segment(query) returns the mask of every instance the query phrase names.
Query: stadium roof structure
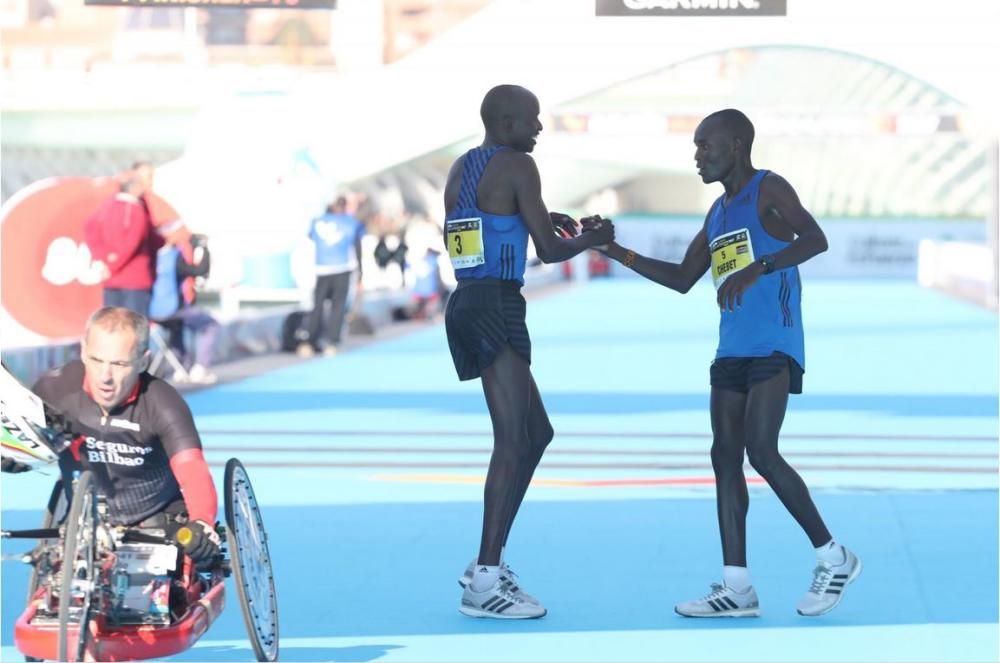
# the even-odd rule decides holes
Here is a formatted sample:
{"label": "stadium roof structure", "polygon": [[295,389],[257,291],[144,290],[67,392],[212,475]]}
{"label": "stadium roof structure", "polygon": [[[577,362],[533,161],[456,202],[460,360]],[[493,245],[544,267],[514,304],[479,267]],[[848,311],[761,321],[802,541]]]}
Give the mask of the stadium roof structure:
{"label": "stadium roof structure", "polygon": [[442,177],[453,158],[482,138],[478,104],[490,86],[517,82],[539,95],[547,127],[536,152],[542,171],[546,201],[555,209],[582,205],[590,195],[610,187],[620,191],[628,207],[687,213],[704,209],[712,188],[693,185],[691,133],[698,118],[719,107],[740,106],[756,121],[760,138],[755,154],[758,164],[786,174],[817,214],[952,216],[985,214],[990,142],[996,140],[1000,89],[989,84],[1000,64],[1000,43],[994,33],[1000,18],[1000,4],[977,2],[940,3],[905,0],[789,0],[786,17],[599,17],[592,0],[496,0],[420,49],[391,65],[249,83],[238,95],[218,95],[192,127],[183,157],[158,175],[158,186],[187,217],[211,220],[221,232],[259,226],[261,218],[308,218],[337,185],[365,188],[389,202],[439,218]]}
{"label": "stadium roof structure", "polygon": [[[561,103],[549,110],[537,152],[547,199],[552,205],[582,207],[588,195],[607,187],[616,188],[629,211],[696,212],[719,192],[690,193],[703,188],[694,173],[692,135],[701,117],[714,110],[733,106],[746,112],[756,125],[755,164],[784,173],[814,214],[825,216],[877,216],[984,217],[990,205],[989,143],[974,132],[975,116],[952,96],[895,67],[848,52],[801,46],[768,45],[736,48],[698,56]],[[439,193],[452,158],[481,138],[476,135],[361,180],[373,191],[400,189],[408,209],[425,209],[432,216],[440,212],[430,192]],[[663,181],[667,175],[668,188],[651,195],[643,180]]]}

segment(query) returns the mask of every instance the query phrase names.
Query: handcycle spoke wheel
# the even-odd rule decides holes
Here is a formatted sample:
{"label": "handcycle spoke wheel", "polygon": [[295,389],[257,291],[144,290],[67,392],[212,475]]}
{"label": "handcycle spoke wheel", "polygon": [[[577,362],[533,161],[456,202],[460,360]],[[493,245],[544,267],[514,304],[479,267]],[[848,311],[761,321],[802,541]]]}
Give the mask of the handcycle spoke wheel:
{"label": "handcycle spoke wheel", "polygon": [[[85,470],[73,486],[73,497],[66,521],[59,598],[59,612],[58,657],[60,661],[82,661],[85,654],[92,611],[93,594],[96,590],[97,492],[95,480],[91,472]],[[82,592],[82,605],[74,605],[73,596]]]}
{"label": "handcycle spoke wheel", "polygon": [[[66,513],[67,506],[61,478],[56,481],[50,496],[41,525],[42,529],[48,529],[58,524]],[[30,603],[34,598],[37,592],[41,578],[36,566],[32,565],[28,586],[27,598],[26,602]],[[54,540],[40,540],[38,545],[41,547],[51,545]],[[38,659],[25,655],[25,660],[29,662],[42,661]]]}
{"label": "handcycle spoke wheel", "polygon": [[224,491],[227,540],[232,569],[248,634],[258,661],[277,661],[279,647],[279,635],[277,601],[266,535],[256,499],[245,468],[237,458],[228,460],[225,470]]}

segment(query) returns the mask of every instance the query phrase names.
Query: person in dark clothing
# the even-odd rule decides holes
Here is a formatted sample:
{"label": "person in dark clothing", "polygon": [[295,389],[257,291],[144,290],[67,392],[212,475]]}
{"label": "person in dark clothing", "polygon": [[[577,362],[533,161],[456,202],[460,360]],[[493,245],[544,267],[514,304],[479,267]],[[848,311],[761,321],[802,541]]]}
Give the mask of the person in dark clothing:
{"label": "person in dark clothing", "polygon": [[80,469],[92,471],[107,501],[109,520],[112,524],[139,528],[159,514],[168,514],[173,524],[185,523],[193,535],[183,549],[195,562],[207,562],[219,555],[221,542],[214,526],[218,507],[218,498],[191,411],[173,386],[146,373],[150,358],[148,347],[149,319],[123,307],[105,307],[95,312],[87,323],[81,345],[81,358],[42,375],[31,390],[65,417],[75,437],[60,457],[60,467],[64,474]]}

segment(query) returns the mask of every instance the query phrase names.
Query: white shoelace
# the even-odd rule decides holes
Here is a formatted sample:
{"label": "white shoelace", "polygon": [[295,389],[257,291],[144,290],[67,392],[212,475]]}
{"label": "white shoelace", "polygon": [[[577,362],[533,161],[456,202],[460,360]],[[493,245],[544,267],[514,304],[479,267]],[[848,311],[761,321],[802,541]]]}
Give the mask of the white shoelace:
{"label": "white shoelace", "polygon": [[519,586],[517,579],[517,574],[505,563],[501,566],[500,577],[501,581],[507,590],[513,590],[516,588],[517,592],[522,593],[523,591]]}
{"label": "white shoelace", "polygon": [[704,601],[708,601],[719,598],[726,593],[727,589],[724,585],[717,583],[712,583],[711,587],[713,591],[702,599]]}
{"label": "white shoelace", "polygon": [[832,569],[820,564],[814,570],[814,577],[809,592],[820,595],[824,593],[829,585],[833,575]]}

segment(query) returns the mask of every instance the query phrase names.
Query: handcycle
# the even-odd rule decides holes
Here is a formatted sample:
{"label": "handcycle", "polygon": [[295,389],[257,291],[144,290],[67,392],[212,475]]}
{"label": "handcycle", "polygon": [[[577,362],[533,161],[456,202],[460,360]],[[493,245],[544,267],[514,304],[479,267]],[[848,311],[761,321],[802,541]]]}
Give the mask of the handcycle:
{"label": "handcycle", "polygon": [[[32,566],[26,607],[14,626],[14,643],[27,660],[116,661],[162,658],[190,649],[223,611],[226,577],[233,576],[249,639],[258,661],[277,661],[279,650],[278,606],[266,533],[247,470],[236,457],[226,463],[224,478],[225,525],[216,527],[224,543],[220,554],[208,564],[197,565],[180,551],[192,532],[182,525],[169,535],[166,529],[140,529],[115,526],[109,523],[106,505],[92,472],[84,471],[73,478],[70,500],[62,478],[55,482],[39,529],[1,531],[2,538],[39,539],[38,546],[21,558]],[[11,378],[4,369],[1,382],[3,432],[2,449],[4,460],[34,469],[53,464],[65,444],[57,426],[49,427],[52,416],[38,398],[12,391]]]}

